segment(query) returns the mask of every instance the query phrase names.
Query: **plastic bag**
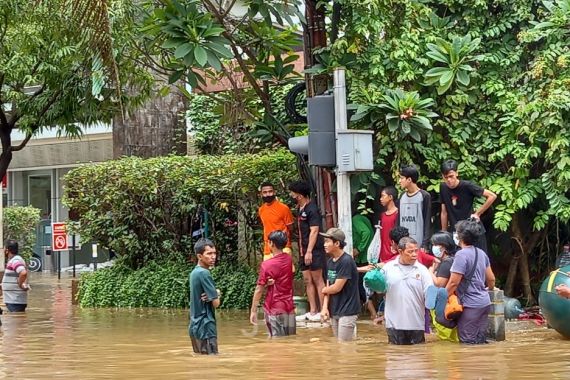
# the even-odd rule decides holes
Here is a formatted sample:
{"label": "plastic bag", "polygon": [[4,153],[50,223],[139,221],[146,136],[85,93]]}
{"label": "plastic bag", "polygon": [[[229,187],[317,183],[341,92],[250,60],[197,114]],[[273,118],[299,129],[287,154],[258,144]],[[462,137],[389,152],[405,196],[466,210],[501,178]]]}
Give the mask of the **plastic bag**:
{"label": "plastic bag", "polygon": [[374,264],[378,263],[380,252],[381,246],[380,229],[381,228],[377,227],[373,238],[368,248],[367,253],[367,257],[368,263]]}
{"label": "plastic bag", "polygon": [[375,268],[367,272],[364,276],[363,281],[365,286],[375,292],[381,293],[385,292],[387,287],[385,274],[383,270],[375,267]]}

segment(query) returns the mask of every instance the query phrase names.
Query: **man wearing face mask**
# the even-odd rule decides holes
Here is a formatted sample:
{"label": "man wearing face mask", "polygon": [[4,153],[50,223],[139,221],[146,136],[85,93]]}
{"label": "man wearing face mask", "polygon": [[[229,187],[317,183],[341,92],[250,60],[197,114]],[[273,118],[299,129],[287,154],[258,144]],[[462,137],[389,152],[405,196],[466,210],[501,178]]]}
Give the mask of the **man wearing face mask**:
{"label": "man wearing face mask", "polygon": [[264,246],[263,253],[265,261],[271,257],[271,249],[269,245],[269,234],[274,231],[282,231],[287,234],[288,240],[284,251],[290,253],[291,241],[291,228],[294,221],[291,211],[288,206],[282,203],[276,198],[275,191],[273,184],[268,182],[265,182],[260,185],[260,195],[263,203],[258,210],[258,214],[261,220],[263,226]]}

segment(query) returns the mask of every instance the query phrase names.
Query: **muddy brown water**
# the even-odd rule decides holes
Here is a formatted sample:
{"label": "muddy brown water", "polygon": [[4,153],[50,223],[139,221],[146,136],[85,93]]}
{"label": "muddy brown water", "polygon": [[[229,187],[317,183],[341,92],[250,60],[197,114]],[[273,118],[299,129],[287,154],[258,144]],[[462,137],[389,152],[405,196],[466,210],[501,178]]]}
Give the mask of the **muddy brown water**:
{"label": "muddy brown water", "polygon": [[354,343],[337,344],[328,328],[298,328],[298,336],[277,340],[267,340],[265,326],[254,327],[248,324],[246,312],[217,312],[220,355],[216,357],[194,356],[187,333],[188,312],[184,310],[133,309],[129,310],[101,309],[83,309],[71,305],[71,282],[66,276],[59,281],[53,275],[33,274],[30,306],[25,315],[3,315],[0,336],[0,379],[299,379],[306,378],[443,379],[570,379],[570,343],[554,331],[544,328],[508,333],[508,341],[473,347],[436,341],[431,335],[425,345],[398,347],[388,345],[384,328],[373,326],[367,319],[358,323],[359,339]]}

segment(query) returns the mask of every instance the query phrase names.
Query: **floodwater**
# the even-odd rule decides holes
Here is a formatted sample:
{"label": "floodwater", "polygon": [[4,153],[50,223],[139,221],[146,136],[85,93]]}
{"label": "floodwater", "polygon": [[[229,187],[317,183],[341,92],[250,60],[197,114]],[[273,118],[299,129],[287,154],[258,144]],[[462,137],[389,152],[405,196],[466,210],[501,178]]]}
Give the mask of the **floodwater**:
{"label": "floodwater", "polygon": [[480,346],[466,346],[436,341],[431,335],[427,344],[415,346],[388,346],[384,328],[373,326],[367,319],[358,323],[359,340],[352,343],[338,344],[332,338],[330,328],[298,328],[298,336],[277,340],[267,340],[264,326],[254,327],[248,324],[246,313],[218,312],[219,357],[194,356],[187,333],[188,311],[84,309],[71,305],[71,283],[69,277],[59,280],[52,275],[33,274],[29,308],[25,315],[3,315],[0,337],[0,379],[220,379],[362,378],[389,379],[570,379],[570,343],[552,330],[542,328],[508,334],[508,341]]}

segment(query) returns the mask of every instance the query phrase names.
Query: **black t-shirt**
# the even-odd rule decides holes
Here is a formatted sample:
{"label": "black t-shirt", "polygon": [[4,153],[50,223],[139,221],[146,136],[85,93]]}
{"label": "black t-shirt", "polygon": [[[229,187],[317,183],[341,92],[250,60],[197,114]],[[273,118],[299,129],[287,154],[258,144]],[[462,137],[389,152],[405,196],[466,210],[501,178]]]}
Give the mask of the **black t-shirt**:
{"label": "black t-shirt", "polygon": [[331,295],[329,301],[329,309],[331,316],[335,316],[339,317],[357,315],[361,309],[358,282],[358,272],[356,264],[352,256],[345,252],[335,262],[332,257],[328,259],[327,266],[327,278],[329,285],[333,285],[336,279],[347,279],[347,281],[339,293]]}
{"label": "black t-shirt", "polygon": [[442,203],[445,204],[450,225],[453,230],[455,229],[455,224],[459,221],[468,219],[473,212],[473,202],[475,198],[483,195],[484,189],[470,181],[464,180],[460,180],[459,185],[453,189],[449,188],[445,183],[441,183],[440,190],[440,195]]}
{"label": "black t-shirt", "polygon": [[451,274],[451,267],[453,263],[453,257],[448,257],[442,261],[439,265],[436,271],[436,277],[440,277],[449,279]]}
{"label": "black t-shirt", "polygon": [[[308,246],[311,226],[318,226],[321,232],[321,216],[318,208],[315,202],[311,201],[302,208],[298,210],[298,217],[297,215],[300,249],[301,247],[301,255],[305,254]],[[317,251],[324,252],[324,240],[322,236],[318,235],[313,251]]]}

